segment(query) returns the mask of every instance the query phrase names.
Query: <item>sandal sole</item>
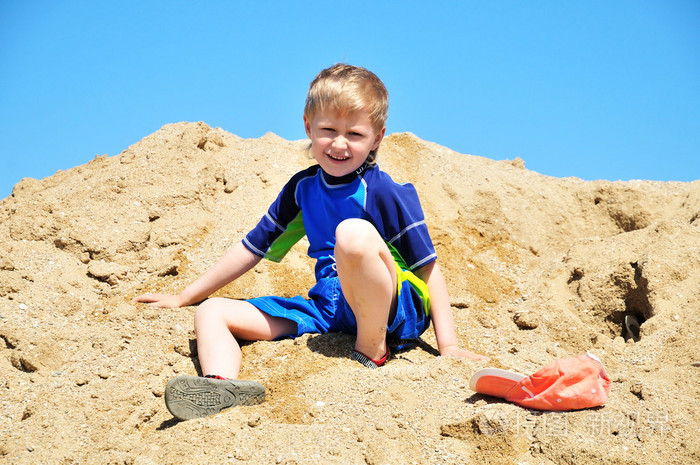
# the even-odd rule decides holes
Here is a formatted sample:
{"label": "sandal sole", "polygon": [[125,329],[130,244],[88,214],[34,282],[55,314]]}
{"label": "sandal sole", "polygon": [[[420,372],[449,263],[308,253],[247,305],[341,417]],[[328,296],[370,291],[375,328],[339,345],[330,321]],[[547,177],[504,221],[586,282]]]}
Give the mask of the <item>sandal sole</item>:
{"label": "sandal sole", "polygon": [[225,409],[239,405],[254,405],[265,401],[265,387],[261,384],[254,381],[236,380],[222,380],[192,376],[178,376],[167,383],[165,390],[165,400],[166,406],[172,415],[181,420],[187,420],[209,416],[220,412]]}

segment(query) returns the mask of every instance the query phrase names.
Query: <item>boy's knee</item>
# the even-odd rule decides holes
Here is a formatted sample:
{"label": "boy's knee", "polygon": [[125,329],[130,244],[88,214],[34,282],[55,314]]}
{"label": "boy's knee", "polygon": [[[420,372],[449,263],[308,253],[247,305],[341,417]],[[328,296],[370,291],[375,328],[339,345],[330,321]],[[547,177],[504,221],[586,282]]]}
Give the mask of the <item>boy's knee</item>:
{"label": "boy's knee", "polygon": [[355,218],[342,221],[336,229],[336,255],[340,254],[348,256],[361,255],[366,253],[372,250],[372,245],[380,242],[380,237],[375,227],[369,222],[365,220]]}
{"label": "boy's knee", "polygon": [[205,321],[211,320],[213,318],[217,318],[218,310],[219,306],[216,298],[212,298],[204,301],[196,308],[194,316],[195,330],[196,332],[197,327]]}

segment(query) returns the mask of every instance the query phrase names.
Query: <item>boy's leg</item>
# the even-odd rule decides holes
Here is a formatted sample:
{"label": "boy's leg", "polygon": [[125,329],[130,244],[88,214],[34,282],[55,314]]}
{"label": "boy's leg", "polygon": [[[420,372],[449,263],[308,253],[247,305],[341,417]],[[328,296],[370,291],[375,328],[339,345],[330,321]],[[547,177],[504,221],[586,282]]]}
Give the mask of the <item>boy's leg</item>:
{"label": "boy's leg", "polygon": [[357,336],[355,350],[374,360],[380,360],[387,352],[386,338],[387,324],[397,307],[397,280],[395,263],[388,248],[377,231],[371,223],[360,219],[351,219],[341,222],[336,231],[336,239],[335,256],[338,275],[343,293],[355,316],[357,323]]}
{"label": "boy's leg", "polygon": [[198,356],[202,371],[204,375],[217,375],[227,378],[236,379],[239,373],[242,355],[237,339],[248,340],[271,340],[283,335],[296,332],[296,323],[287,319],[269,316],[248,302],[222,298],[213,298],[205,301],[196,310],[194,323],[197,340]]}
{"label": "boy's leg", "polygon": [[236,405],[251,405],[261,403],[265,398],[265,386],[254,381],[237,380],[241,364],[241,350],[236,339],[255,340],[268,340],[297,331],[295,322],[281,318],[271,317],[247,302],[220,298],[206,300],[195,312],[195,329],[197,340],[199,361],[204,375],[214,375],[228,379],[191,376],[179,376],[170,380],[166,386],[164,395],[167,408],[176,418],[184,420],[211,415]]}

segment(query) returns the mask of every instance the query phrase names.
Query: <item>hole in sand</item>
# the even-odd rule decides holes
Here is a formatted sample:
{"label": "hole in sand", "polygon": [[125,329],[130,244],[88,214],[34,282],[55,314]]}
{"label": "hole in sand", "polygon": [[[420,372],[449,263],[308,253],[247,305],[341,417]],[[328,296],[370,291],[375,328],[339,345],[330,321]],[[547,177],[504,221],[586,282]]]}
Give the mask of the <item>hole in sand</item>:
{"label": "hole in sand", "polygon": [[626,341],[631,339],[637,342],[640,338],[640,327],[645,321],[653,315],[653,310],[649,300],[648,280],[643,276],[642,269],[636,261],[629,264],[634,270],[634,280],[636,287],[628,292],[625,302],[626,309],[621,322],[622,334]]}
{"label": "hole in sand", "polygon": [[625,293],[624,296],[625,310],[621,312],[615,312],[606,319],[611,322],[613,327],[617,328],[616,335],[620,335],[627,341],[631,339],[636,342],[640,340],[641,336],[641,325],[655,314],[649,299],[648,281],[642,272],[642,268],[636,261],[630,264],[634,272],[634,286],[627,285],[622,287]]}

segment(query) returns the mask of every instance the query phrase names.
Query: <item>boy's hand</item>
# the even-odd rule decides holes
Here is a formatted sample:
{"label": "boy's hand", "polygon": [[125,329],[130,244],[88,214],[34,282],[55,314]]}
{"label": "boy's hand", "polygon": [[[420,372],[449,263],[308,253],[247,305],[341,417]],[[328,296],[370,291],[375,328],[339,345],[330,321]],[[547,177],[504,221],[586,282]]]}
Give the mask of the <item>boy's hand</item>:
{"label": "boy's hand", "polygon": [[172,295],[153,293],[139,295],[133,299],[134,302],[147,303],[152,307],[163,308],[178,308],[184,305],[179,295]]}
{"label": "boy's hand", "polygon": [[488,361],[490,357],[483,356],[467,350],[462,349],[455,345],[451,345],[445,347],[440,350],[440,356],[449,356],[465,358],[478,361]]}

